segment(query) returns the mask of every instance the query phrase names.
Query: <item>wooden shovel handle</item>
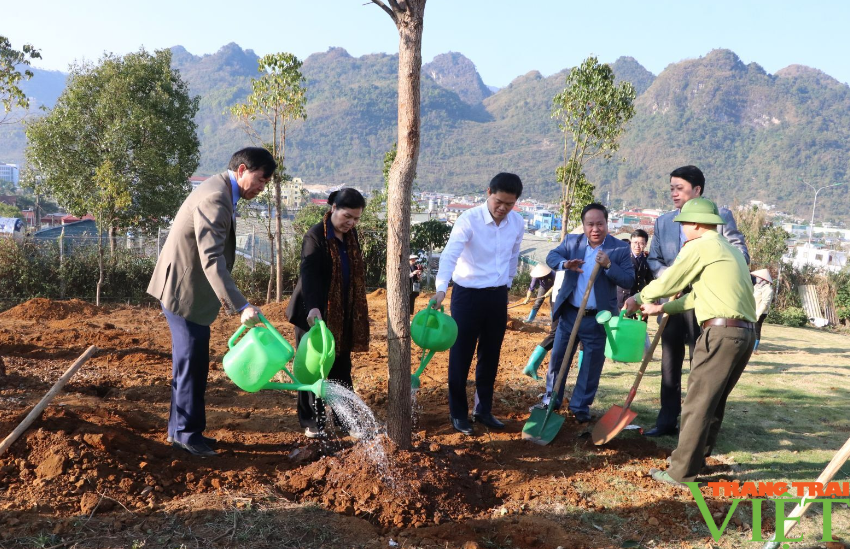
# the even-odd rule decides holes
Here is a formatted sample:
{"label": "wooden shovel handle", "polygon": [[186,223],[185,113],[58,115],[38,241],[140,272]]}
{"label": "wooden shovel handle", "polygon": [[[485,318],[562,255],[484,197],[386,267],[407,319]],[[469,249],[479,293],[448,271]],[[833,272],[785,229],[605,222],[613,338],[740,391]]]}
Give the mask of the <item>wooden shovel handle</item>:
{"label": "wooden shovel handle", "polygon": [[6,452],[11,445],[34,423],[52,400],[60,391],[81,366],[99,349],[96,346],[92,345],[81,355],[77,359],[68,369],[41,400],[29,413],[25,418],[0,444],[0,455]]}
{"label": "wooden shovel handle", "polygon": [[624,409],[628,409],[636,394],[636,391],[641,381],[649,362],[650,362],[659,341],[666,326],[669,316],[664,312],[656,334],[654,336],[649,348],[645,351],[641,366],[636,376],[635,380],[624,404]]}
{"label": "wooden shovel handle", "polygon": [[600,263],[595,263],[592,271],[575,320],[560,368],[557,379],[553,388],[553,392],[557,392],[566,374],[568,362],[574,345],[581,322],[584,317],[587,302],[594,283],[601,268]]}
{"label": "wooden shovel handle", "polygon": [[[815,481],[824,485],[830,481],[850,457],[850,437],[841,448],[836,453],[827,466]],[[804,514],[812,503],[814,498],[806,498],[798,504],[788,516],[789,519],[800,517]],[[784,537],[787,537],[798,521],[789,521],[785,523],[784,532]]]}

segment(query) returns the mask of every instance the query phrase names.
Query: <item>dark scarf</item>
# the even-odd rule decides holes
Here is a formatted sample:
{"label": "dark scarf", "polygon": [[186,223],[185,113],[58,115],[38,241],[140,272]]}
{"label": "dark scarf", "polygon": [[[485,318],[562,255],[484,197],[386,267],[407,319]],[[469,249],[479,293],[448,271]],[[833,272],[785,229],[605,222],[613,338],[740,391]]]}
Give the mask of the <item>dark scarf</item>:
{"label": "dark scarf", "polygon": [[336,353],[347,352],[364,352],[368,350],[369,338],[369,324],[365,285],[365,270],[359,243],[354,229],[342,235],[345,240],[349,262],[349,282],[347,299],[343,297],[343,287],[342,264],[338,239],[334,236],[328,237],[328,228],[331,213],[329,210],[323,218],[324,232],[332,262],[332,272],[328,298],[326,323],[334,337],[336,344]]}

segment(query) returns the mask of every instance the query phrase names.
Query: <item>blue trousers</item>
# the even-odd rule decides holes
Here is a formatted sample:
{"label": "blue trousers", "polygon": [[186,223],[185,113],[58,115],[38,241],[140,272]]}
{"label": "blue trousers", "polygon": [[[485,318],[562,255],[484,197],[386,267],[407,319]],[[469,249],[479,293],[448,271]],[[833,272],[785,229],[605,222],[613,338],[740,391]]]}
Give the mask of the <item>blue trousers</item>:
{"label": "blue trousers", "polygon": [[485,415],[492,412],[492,402],[502,343],[506,328],[507,318],[508,286],[484,289],[467,288],[454,284],[451,300],[451,315],[458,325],[458,338],[450,350],[448,370],[449,404],[451,417],[460,419],[468,417],[468,405],[466,393],[466,384],[472,360],[477,348],[477,359],[475,383],[476,389],[475,396],[474,413]]}
{"label": "blue trousers", "polygon": [[175,441],[185,444],[198,444],[202,442],[202,434],[206,427],[205,404],[205,396],[209,367],[209,355],[210,327],[197,324],[187,320],[163,308],[172,336],[172,361],[171,404],[168,425],[168,433]]}
{"label": "blue trousers", "polygon": [[577,341],[567,358],[567,372],[556,392],[554,387],[577,315],[578,309],[564,305],[558,324],[546,379],[547,398],[543,401],[548,404],[548,398],[555,398],[556,409],[562,405],[566,381],[578,342],[583,344],[583,355],[580,369],[568,408],[578,417],[589,417],[589,408],[594,400],[605,359],[604,350],[606,342],[604,329],[592,315],[583,317],[577,335]]}

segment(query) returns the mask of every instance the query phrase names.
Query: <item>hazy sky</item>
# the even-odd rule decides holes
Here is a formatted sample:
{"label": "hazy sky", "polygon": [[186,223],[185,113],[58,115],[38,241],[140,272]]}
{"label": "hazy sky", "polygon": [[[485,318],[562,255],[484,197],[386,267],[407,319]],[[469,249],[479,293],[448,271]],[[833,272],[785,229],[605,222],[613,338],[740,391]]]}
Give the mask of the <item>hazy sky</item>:
{"label": "hazy sky", "polygon": [[[426,63],[438,54],[455,50],[472,59],[486,84],[501,87],[532,69],[548,75],[578,64],[591,53],[606,63],[625,55],[631,56],[658,75],[668,64],[705,55],[715,47],[733,50],[745,63],[756,62],[771,74],[792,63],[815,67],[845,83],[850,82],[850,33],[846,31],[850,16],[850,2],[835,0],[788,1],[784,0],[638,1],[579,2],[574,0],[430,0],[426,8],[422,58]],[[338,45],[354,56],[379,52],[397,53],[398,35],[388,15],[367,0],[251,0],[233,1],[151,0],[128,2],[93,0],[42,0],[0,13],[0,34],[8,36],[16,47],[29,42],[42,50],[43,60],[36,67],[66,71],[73,60],[95,60],[105,51],[123,54],[144,46],[150,50],[182,45],[195,55],[213,53],[229,41],[260,54],[288,51],[302,58]]]}

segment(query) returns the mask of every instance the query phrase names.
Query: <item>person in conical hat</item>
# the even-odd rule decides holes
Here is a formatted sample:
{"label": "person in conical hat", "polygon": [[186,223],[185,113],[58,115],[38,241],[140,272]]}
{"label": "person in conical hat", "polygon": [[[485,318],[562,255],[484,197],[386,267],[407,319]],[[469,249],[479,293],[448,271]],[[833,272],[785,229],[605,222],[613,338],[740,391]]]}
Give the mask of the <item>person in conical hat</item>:
{"label": "person in conical hat", "polygon": [[757,351],[761,337],[761,328],[769,312],[773,297],[772,278],[768,269],[761,269],[751,272],[754,287],[753,290],[756,303],[756,313],[758,320],[756,326],[756,340],[754,348],[754,353]]}
{"label": "person in conical hat", "polygon": [[[683,404],[678,444],[671,456],[668,470],[650,469],[649,474],[657,481],[686,489],[684,482],[694,481],[715,445],[723,419],[726,402],[749,361],[755,342],[756,311],[748,265],[743,254],[718,232],[717,227],[725,223],[714,203],[704,198],[693,198],[685,203],[674,221],[680,224],[686,240],[674,263],[639,293],[627,299],[625,306],[630,313],[640,309],[644,314],[653,315],[663,312],[672,316],[692,309],[703,330],[696,343],[686,397]],[[659,299],[687,291],[690,286],[694,289],[678,298],[662,304],[656,303]]]}
{"label": "person in conical hat", "polygon": [[[525,299],[523,302],[525,304],[529,302],[533,292],[537,289],[537,297],[528,316],[524,322],[529,322],[533,321],[546,298],[551,296],[553,286],[555,278],[554,271],[544,263],[537,263],[530,272],[531,280]],[[550,299],[550,309],[551,307],[551,297]]]}

